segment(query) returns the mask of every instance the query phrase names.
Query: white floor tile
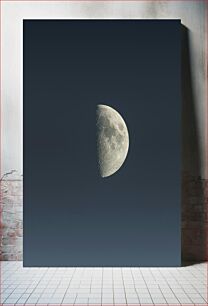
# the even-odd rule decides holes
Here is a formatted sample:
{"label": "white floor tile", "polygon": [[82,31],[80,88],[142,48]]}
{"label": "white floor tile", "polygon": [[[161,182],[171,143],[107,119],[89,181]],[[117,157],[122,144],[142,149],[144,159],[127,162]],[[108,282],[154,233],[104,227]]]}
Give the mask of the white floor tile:
{"label": "white floor tile", "polygon": [[132,304],[130,303],[135,304],[137,303],[138,304],[139,303],[139,299],[137,298],[127,298],[127,303],[128,303]]}
{"label": "white floor tile", "polygon": [[102,303],[109,303],[107,304],[112,303],[113,303],[114,299],[112,298],[103,298],[102,301]]}
{"label": "white floor tile", "polygon": [[148,299],[140,299],[140,303],[143,304],[153,304],[152,300],[147,298]]}
{"label": "white floor tile", "polygon": [[88,298],[84,298],[80,299],[77,299],[75,300],[75,304],[81,304],[79,305],[83,304],[87,304],[88,302]]}
{"label": "white floor tile", "polygon": [[27,305],[37,303],[37,305],[48,304],[59,305],[73,305],[74,301],[76,305],[86,305],[91,302],[95,305],[101,305],[101,303],[110,306],[115,302],[115,306],[128,304],[133,306],[149,304],[153,306],[153,300],[156,305],[168,304],[171,305],[187,304],[192,305],[206,305],[207,293],[207,264],[199,264],[178,268],[23,268],[21,262],[1,262],[2,270],[2,275],[1,279],[3,282],[1,287],[2,291],[1,299],[5,305],[12,304],[20,305],[26,302]]}
{"label": "white floor tile", "polygon": [[74,303],[76,298],[71,297],[73,298],[67,297],[64,298],[62,303],[65,304],[70,303]]}

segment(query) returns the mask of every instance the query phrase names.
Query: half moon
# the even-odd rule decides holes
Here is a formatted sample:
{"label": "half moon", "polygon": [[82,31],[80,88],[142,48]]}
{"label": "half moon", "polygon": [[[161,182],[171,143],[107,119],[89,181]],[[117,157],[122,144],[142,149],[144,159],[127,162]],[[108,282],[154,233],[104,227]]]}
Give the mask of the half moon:
{"label": "half moon", "polygon": [[98,162],[99,170],[101,177],[107,177],[113,174],[120,169],[126,158],[128,152],[129,146],[129,136],[127,127],[124,120],[121,116],[116,110],[109,106],[105,105],[98,105],[96,114],[97,116],[97,144]]}

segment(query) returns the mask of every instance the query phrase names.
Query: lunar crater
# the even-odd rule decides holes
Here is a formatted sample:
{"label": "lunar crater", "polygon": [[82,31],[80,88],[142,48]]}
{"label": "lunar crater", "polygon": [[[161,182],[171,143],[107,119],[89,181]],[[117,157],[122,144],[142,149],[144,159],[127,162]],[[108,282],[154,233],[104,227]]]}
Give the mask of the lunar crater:
{"label": "lunar crater", "polygon": [[125,160],[128,153],[129,143],[129,139],[128,130],[126,124],[121,116],[116,110],[109,106],[105,105],[97,105],[97,144],[98,160],[99,172],[102,177],[107,177],[113,174],[120,169]]}

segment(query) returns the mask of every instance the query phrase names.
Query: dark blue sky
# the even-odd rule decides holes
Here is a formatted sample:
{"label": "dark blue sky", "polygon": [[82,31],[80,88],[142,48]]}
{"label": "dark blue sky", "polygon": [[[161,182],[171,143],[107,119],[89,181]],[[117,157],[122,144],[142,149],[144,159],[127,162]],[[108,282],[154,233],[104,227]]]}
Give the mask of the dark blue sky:
{"label": "dark blue sky", "polygon": [[[180,266],[180,177],[181,165],[180,114],[181,110],[180,73],[180,63],[181,25],[180,20],[32,20],[24,20],[24,266]],[[128,127],[130,142],[129,152],[125,163],[117,173],[104,179],[99,176],[97,165],[96,146],[96,104],[107,104],[121,113]]]}

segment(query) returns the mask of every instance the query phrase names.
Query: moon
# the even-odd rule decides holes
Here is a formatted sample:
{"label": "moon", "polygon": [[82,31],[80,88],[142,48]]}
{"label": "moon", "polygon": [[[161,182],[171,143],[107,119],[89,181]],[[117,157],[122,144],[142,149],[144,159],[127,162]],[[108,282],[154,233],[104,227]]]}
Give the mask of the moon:
{"label": "moon", "polygon": [[109,106],[98,104],[96,113],[97,125],[97,146],[98,162],[99,172],[102,177],[106,177],[110,176],[119,170],[123,164],[127,156],[129,147],[129,136],[127,127],[122,117],[116,110]]}

